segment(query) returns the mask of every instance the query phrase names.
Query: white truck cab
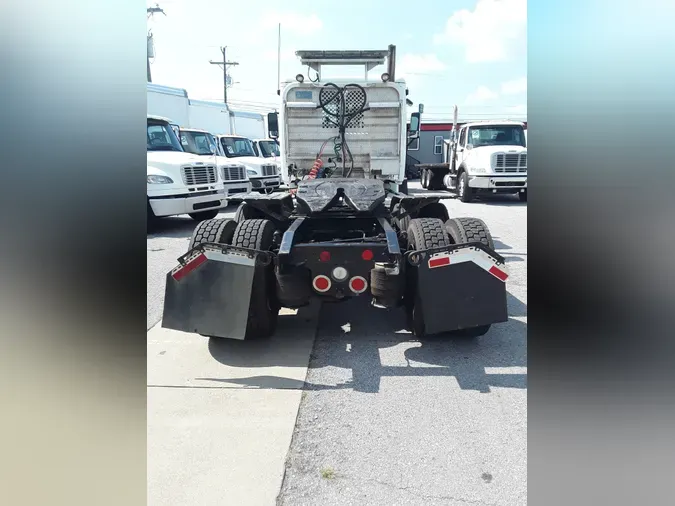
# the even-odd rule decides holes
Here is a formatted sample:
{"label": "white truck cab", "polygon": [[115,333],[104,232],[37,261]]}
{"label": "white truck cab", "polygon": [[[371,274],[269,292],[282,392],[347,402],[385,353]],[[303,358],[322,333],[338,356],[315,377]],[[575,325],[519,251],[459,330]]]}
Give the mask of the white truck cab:
{"label": "white truck cab", "polygon": [[234,162],[244,165],[253,190],[260,192],[272,191],[280,187],[281,181],[279,166],[277,162],[256,156],[254,148],[250,139],[236,135],[216,135],[218,141],[225,157]]}
{"label": "white truck cab", "polygon": [[462,202],[470,202],[474,196],[484,194],[518,194],[521,201],[527,201],[527,156],[526,131],[523,123],[515,121],[483,121],[466,123],[457,128],[457,108],[455,107],[452,138],[443,142],[443,163],[419,164],[421,186],[432,191],[445,189],[456,193]]}
{"label": "white truck cab", "polygon": [[[306,172],[314,166],[333,177],[381,179],[389,190],[406,192],[405,155],[409,132],[406,131],[408,99],[405,80],[394,78],[391,61],[387,72],[371,80],[368,72],[392,57],[390,51],[349,50],[345,51],[297,51],[301,64],[315,70],[316,78],[306,80],[303,75],[296,76],[296,81],[286,82],[281,91],[281,105],[279,113],[269,113],[268,120],[271,138],[273,130],[279,139],[284,181],[292,188],[304,177],[314,177]],[[327,66],[362,66],[365,71],[362,78],[322,80],[322,68]]]}
{"label": "white truck cab", "polygon": [[247,174],[246,168],[243,164],[226,157],[220,144],[212,134],[204,130],[192,128],[180,127],[180,131],[179,138],[182,146],[185,151],[202,157],[205,159],[215,159],[219,178],[223,182],[224,194],[226,198],[236,195],[240,196],[251,192],[252,186]]}
{"label": "white truck cab", "polygon": [[[461,200],[470,199],[473,194],[488,193],[517,193],[523,201],[527,199],[527,153],[525,132],[523,123],[510,121],[486,121],[464,124],[457,133],[456,157],[453,163],[455,170],[450,172],[457,174],[457,193]],[[451,156],[452,152],[452,144],[446,143],[446,153]]]}
{"label": "white truck cab", "polygon": [[218,173],[214,157],[204,157],[184,152],[176,133],[179,128],[166,118],[147,115],[147,205],[148,221],[161,217],[186,214],[198,221],[214,218],[222,208],[226,207],[228,203]]}
{"label": "white truck cab", "polygon": [[255,139],[251,140],[256,156],[267,159],[272,160],[275,162],[280,163],[280,151],[278,142],[276,140],[267,138],[268,139]]}

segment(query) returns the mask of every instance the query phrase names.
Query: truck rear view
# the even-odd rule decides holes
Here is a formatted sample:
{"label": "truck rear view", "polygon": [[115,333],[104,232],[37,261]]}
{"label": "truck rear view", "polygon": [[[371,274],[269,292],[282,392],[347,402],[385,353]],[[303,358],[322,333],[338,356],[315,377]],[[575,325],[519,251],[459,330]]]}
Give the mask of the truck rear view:
{"label": "truck rear view", "polygon": [[[300,76],[283,91],[281,117],[270,116],[270,137],[280,132],[284,168],[293,188],[287,193],[246,195],[234,218],[204,221],[195,230],[188,249],[167,277],[163,327],[215,337],[242,339],[270,336],[274,332],[280,307],[299,308],[314,300],[333,302],[355,297],[371,297],[375,308],[400,308],[407,313],[409,329],[417,336],[457,331],[472,336],[484,335],[492,325],[507,320],[505,283],[508,275],[503,258],[497,254],[487,225],[476,218],[451,218],[438,196],[410,196],[396,191],[403,177],[406,139],[416,134],[419,116],[414,113],[410,131],[406,133],[405,86],[403,82],[389,82],[384,75],[378,83],[304,83]],[[373,52],[297,52],[301,58],[316,60],[321,56],[333,60],[374,58]]]}

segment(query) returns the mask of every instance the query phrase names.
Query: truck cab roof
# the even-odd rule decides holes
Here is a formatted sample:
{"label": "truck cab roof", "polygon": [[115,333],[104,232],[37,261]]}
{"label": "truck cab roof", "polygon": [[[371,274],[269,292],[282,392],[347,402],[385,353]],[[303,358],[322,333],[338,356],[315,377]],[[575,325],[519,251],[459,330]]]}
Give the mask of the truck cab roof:
{"label": "truck cab roof", "polygon": [[165,122],[171,124],[174,122],[170,119],[165,117],[154,115],[147,115],[147,119]]}
{"label": "truck cab roof", "polygon": [[493,125],[498,126],[506,126],[510,125],[517,126],[524,126],[524,123],[519,121],[507,120],[502,121],[496,120],[487,120],[483,121],[476,121],[463,124],[461,127],[489,126]]}

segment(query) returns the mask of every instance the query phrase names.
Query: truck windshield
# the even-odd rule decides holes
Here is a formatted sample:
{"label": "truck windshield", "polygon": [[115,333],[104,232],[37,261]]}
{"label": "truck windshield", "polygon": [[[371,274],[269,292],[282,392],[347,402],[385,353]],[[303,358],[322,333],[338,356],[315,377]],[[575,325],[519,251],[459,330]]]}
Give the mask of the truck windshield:
{"label": "truck windshield", "polygon": [[476,147],[498,145],[503,145],[526,146],[524,131],[523,126],[513,125],[506,125],[502,126],[496,125],[488,125],[484,126],[469,127],[467,143]]}
{"label": "truck windshield", "polygon": [[183,151],[174,131],[168,123],[156,122],[147,121],[147,151]]}
{"label": "truck windshield", "polygon": [[227,137],[221,137],[220,139],[224,152],[227,157],[232,157],[255,156],[251,141],[247,138]]}
{"label": "truck windshield", "polygon": [[210,155],[214,152],[217,152],[217,144],[215,139],[211,134],[204,132],[185,131],[181,129],[180,136],[180,141],[183,148],[186,152],[198,155]]}
{"label": "truck windshield", "polygon": [[259,144],[262,155],[267,158],[275,156],[280,156],[280,152],[279,147],[276,142],[272,141],[259,141]]}

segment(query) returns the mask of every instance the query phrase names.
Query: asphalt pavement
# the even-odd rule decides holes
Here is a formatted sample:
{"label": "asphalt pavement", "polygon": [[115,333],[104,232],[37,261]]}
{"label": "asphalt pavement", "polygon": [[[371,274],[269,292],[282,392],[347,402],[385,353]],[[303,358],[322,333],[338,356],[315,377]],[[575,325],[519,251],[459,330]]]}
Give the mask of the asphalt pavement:
{"label": "asphalt pavement", "polygon": [[[241,401],[211,400],[201,392],[190,398],[189,411],[209,407],[196,418],[175,406],[181,402],[168,387],[205,385],[299,392],[297,398],[279,401],[279,415],[287,424],[276,427],[275,457],[266,461],[280,488],[277,505],[460,505],[473,504],[517,506],[526,504],[526,449],[527,206],[512,197],[497,197],[467,205],[454,199],[445,201],[452,216],[472,216],[484,219],[509,267],[509,322],[494,326],[486,335],[472,341],[442,337],[418,340],[405,330],[402,311],[372,309],[364,299],[323,306],[314,321],[294,329],[291,319],[284,339],[297,340],[285,352],[277,339],[262,361],[249,360],[254,354],[244,346],[226,348],[228,353],[206,353],[214,346],[205,340],[161,337],[149,339],[148,378],[167,388],[153,397],[155,433],[154,451],[170,456],[170,461],[151,471],[158,491],[176,475],[193,494],[212,505],[225,497],[203,494],[203,490],[223,487],[214,481],[238,458],[234,453],[223,459],[208,451],[182,453],[171,450],[171,441],[181,433],[174,430],[189,421],[191,430],[178,440],[181,447],[209,448],[193,426],[217,427],[214,443],[222,452],[247,452],[243,445],[228,446],[232,424],[222,420],[222,413],[234,407],[241,424],[259,411],[242,409]],[[195,223],[187,216],[166,219],[148,238],[148,330],[160,320],[166,272],[176,265],[176,258],[185,252]],[[259,474],[238,473],[239,482],[243,488],[260,479]],[[287,454],[282,449],[290,419],[296,424]],[[211,470],[199,479],[182,470],[189,465]],[[274,504],[268,493],[265,497],[236,504]],[[168,369],[159,358],[161,351],[172,357]],[[168,505],[166,493],[149,502]],[[309,366],[304,384],[298,377],[300,368]],[[285,476],[276,476],[276,468],[285,460]],[[234,206],[221,213],[221,218],[234,215]],[[264,410],[263,428],[273,414]],[[251,398],[253,407],[263,401]],[[420,185],[411,183],[412,192]]]}

